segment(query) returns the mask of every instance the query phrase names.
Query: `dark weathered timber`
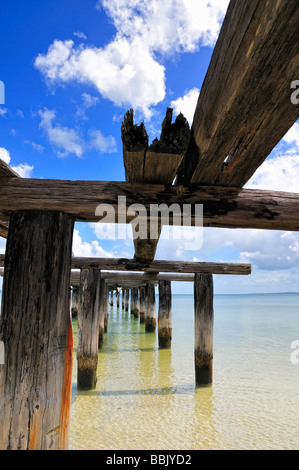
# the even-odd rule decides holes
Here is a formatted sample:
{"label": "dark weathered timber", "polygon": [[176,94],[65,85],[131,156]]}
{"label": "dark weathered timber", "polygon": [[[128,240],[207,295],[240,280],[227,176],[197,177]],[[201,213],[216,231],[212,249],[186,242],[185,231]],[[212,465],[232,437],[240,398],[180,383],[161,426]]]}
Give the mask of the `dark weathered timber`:
{"label": "dark weathered timber", "polygon": [[8,234],[8,229],[9,225],[8,221],[0,221],[0,236],[4,238],[7,238]]}
{"label": "dark weathered timber", "polygon": [[3,284],[2,309],[0,325],[0,341],[4,342],[5,354],[5,364],[0,366],[0,445],[2,450],[55,450],[67,449],[72,377],[72,351],[73,347],[70,311],[70,278],[72,247],[73,221],[71,217],[62,213],[25,211],[13,213],[11,219],[6,248],[5,269]]}
{"label": "dark weathered timber", "polygon": [[206,273],[195,274],[194,289],[195,330],[195,380],[197,386],[211,384],[213,379],[213,327],[214,321],[213,298],[213,275]]}
{"label": "dark weathered timber", "polygon": [[243,187],[299,117],[299,107],[291,103],[291,83],[297,75],[299,67],[299,4],[297,0],[231,0],[199,97],[193,121],[191,143],[178,179],[178,184],[202,184]]}
{"label": "dark weathered timber", "polygon": [[154,332],[156,328],[156,308],[155,289],[155,285],[150,282],[146,284],[146,296],[145,317],[145,331],[148,332]]}
{"label": "dark weathered timber", "polygon": [[125,306],[125,293],[123,288],[121,288],[122,300],[122,310],[124,310]]}
{"label": "dark weathered timber", "polygon": [[146,290],[145,286],[139,288],[140,304],[140,309],[139,320],[141,324],[145,322],[146,301]]}
{"label": "dark weathered timber", "polygon": [[82,269],[80,283],[80,303],[78,313],[78,332],[77,355],[78,374],[77,377],[78,388],[84,390],[94,389],[97,381],[98,345],[100,288],[100,271],[96,269]]}
{"label": "dark weathered timber", "polygon": [[127,312],[129,309],[129,296],[130,294],[129,289],[126,288],[125,291],[125,311]]}
{"label": "dark weathered timber", "polygon": [[171,344],[172,334],[172,306],[171,281],[159,281],[159,298],[158,321],[158,336],[159,348],[170,348]]}
{"label": "dark weathered timber", "polygon": [[125,171],[125,176],[127,181],[136,182],[142,182],[144,169],[145,153],[148,147],[148,136],[143,123],[139,126],[134,123],[134,113],[132,108],[125,114],[121,129],[121,134],[123,145],[123,156]]}
{"label": "dark weathered timber", "polygon": [[104,287],[104,297],[105,301],[104,306],[105,306],[104,313],[104,333],[107,333],[108,329],[108,318],[109,304],[110,306],[109,299],[109,289],[106,281],[105,280]]}
{"label": "dark weathered timber", "polygon": [[[194,215],[194,204],[203,204],[203,225],[207,227],[248,228],[295,231],[299,231],[299,194],[282,192],[231,188],[212,186],[198,186],[182,187],[158,185],[136,184],[120,182],[70,181],[12,178],[3,180],[0,186],[0,220],[7,220],[13,211],[22,210],[39,210],[62,211],[72,215],[76,220],[94,222],[106,219],[95,214],[98,204],[111,204],[115,211],[116,221],[121,223],[134,221],[135,215],[124,216],[118,205],[118,196],[126,196],[126,202],[127,208],[138,201],[146,207],[148,220],[150,220],[150,204],[178,204],[183,212],[183,204],[191,204],[191,216],[190,225],[194,226],[196,222]],[[169,225],[176,222],[170,214]]]}
{"label": "dark weathered timber", "polygon": [[80,292],[78,284],[77,286],[73,285],[72,290],[72,299],[71,314],[72,318],[77,318],[80,301]]}
{"label": "dark weathered timber", "polygon": [[[139,262],[133,259],[117,258],[75,258],[72,259],[72,267],[76,269],[91,268],[96,268],[102,270],[131,271],[145,271],[149,273],[161,273],[165,272],[180,273],[186,273],[207,272],[215,274],[224,274],[247,275],[251,273],[251,265],[243,263],[228,263],[206,262],[186,262],[162,260],[155,260],[151,262]],[[125,274],[123,278],[127,277]]]}
{"label": "dark weathered timber", "polygon": [[136,318],[140,317],[139,316],[140,307],[139,294],[138,287],[133,287],[135,288],[132,288],[132,308],[131,312],[134,316]]}
{"label": "dark weathered timber", "polygon": [[107,298],[108,290],[105,282],[106,281],[101,278],[100,285],[100,289],[99,310],[99,314],[98,335],[98,348],[101,349],[103,345],[105,328],[105,318],[107,310],[108,304]]}

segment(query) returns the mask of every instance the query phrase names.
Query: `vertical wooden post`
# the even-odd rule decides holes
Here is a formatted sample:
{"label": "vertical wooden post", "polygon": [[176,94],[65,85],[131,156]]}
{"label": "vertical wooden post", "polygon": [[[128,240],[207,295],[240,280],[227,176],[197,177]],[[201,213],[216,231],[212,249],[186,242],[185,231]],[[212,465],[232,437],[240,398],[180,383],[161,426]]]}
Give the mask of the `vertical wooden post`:
{"label": "vertical wooden post", "polygon": [[70,310],[70,279],[72,248],[73,220],[69,215],[58,212],[46,211],[19,211],[11,214],[5,257],[5,271],[3,283],[2,312],[0,320],[0,340],[4,346],[4,364],[0,365],[0,449],[5,450],[60,450],[68,448],[68,435],[72,377],[72,355],[73,343]]}
{"label": "vertical wooden post", "polygon": [[172,309],[171,286],[171,281],[159,281],[159,299],[158,322],[158,339],[160,348],[168,348],[171,346],[172,330]]}
{"label": "vertical wooden post", "polygon": [[144,323],[145,321],[146,299],[146,294],[145,287],[141,287],[139,288],[140,298],[140,323]]}
{"label": "vertical wooden post", "polygon": [[156,327],[156,309],[155,290],[155,286],[154,284],[149,282],[146,286],[146,303],[145,324],[145,331],[147,332],[151,332],[155,331]]}
{"label": "vertical wooden post", "polygon": [[107,333],[108,329],[108,320],[109,302],[109,289],[106,282],[104,284],[104,297],[105,301],[104,304],[105,308],[104,313],[104,333]]}
{"label": "vertical wooden post", "polygon": [[125,308],[125,292],[124,288],[121,288],[122,300],[122,310],[126,309]]}
{"label": "vertical wooden post", "polygon": [[99,316],[98,337],[98,349],[102,348],[104,339],[105,325],[105,313],[107,310],[108,305],[108,301],[107,297],[108,291],[105,287],[105,283],[106,284],[104,279],[101,279],[100,284],[100,288],[99,309]]}
{"label": "vertical wooden post", "polygon": [[129,299],[130,293],[129,289],[125,289],[125,311],[129,311]]}
{"label": "vertical wooden post", "polygon": [[79,389],[91,389],[95,388],[97,379],[96,375],[98,360],[98,342],[99,320],[100,277],[101,275],[99,269],[82,269],[80,279],[80,304],[78,314],[78,334],[77,353],[78,375],[77,380]]}
{"label": "vertical wooden post", "polygon": [[130,307],[131,315],[133,315],[134,307],[134,303],[133,288],[131,288],[130,291]]}
{"label": "vertical wooden post", "polygon": [[213,325],[214,321],[213,300],[213,275],[206,273],[195,274],[194,287],[195,324],[195,375],[196,385],[198,386],[212,383],[213,369]]}
{"label": "vertical wooden post", "polygon": [[113,306],[114,304],[114,290],[111,290],[110,293],[110,306]]}
{"label": "vertical wooden post", "polygon": [[132,290],[133,302],[133,312],[132,312],[135,318],[137,318],[139,317],[139,313],[140,307],[138,287],[134,287]]}
{"label": "vertical wooden post", "polygon": [[72,318],[77,318],[79,305],[79,286],[73,286],[72,289],[72,303],[71,314]]}
{"label": "vertical wooden post", "polygon": [[116,291],[116,299],[117,307],[119,310],[120,304],[120,291],[118,288]]}

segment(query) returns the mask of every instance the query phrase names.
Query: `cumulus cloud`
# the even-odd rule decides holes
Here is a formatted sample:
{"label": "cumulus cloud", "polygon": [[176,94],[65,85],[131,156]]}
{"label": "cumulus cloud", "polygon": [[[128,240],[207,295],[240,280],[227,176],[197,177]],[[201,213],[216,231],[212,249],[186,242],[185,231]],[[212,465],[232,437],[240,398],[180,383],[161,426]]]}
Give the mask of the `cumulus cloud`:
{"label": "cumulus cloud", "polygon": [[110,135],[108,136],[104,136],[102,132],[99,130],[91,130],[90,133],[90,145],[92,149],[96,149],[99,153],[113,153],[117,151],[117,147],[115,138],[114,137]]}
{"label": "cumulus cloud", "polygon": [[9,164],[11,159],[10,154],[8,150],[2,147],[0,147],[0,159],[4,161],[5,163]]}
{"label": "cumulus cloud", "polygon": [[73,242],[72,251],[74,256],[81,257],[113,257],[113,253],[109,252],[105,250],[100,246],[98,241],[92,241],[91,243],[82,241],[82,237],[79,235],[79,231],[75,228],[73,236]]}
{"label": "cumulus cloud", "polygon": [[21,163],[20,165],[10,167],[14,170],[14,171],[18,173],[19,176],[25,178],[30,178],[32,175],[32,171],[33,173],[34,166],[29,165],[26,163]]}
{"label": "cumulus cloud", "polygon": [[174,110],[176,114],[182,113],[188,121],[191,127],[193,120],[193,118],[197,103],[199,94],[199,90],[198,88],[194,88],[186,92],[185,95],[171,102],[171,106]]}
{"label": "cumulus cloud", "polygon": [[56,115],[54,110],[48,110],[46,107],[44,110],[40,110],[38,113],[41,119],[40,127],[44,132],[47,136],[49,141],[57,150],[58,156],[64,157],[70,154],[75,154],[77,157],[82,158],[84,149],[84,143],[76,131],[67,127],[64,127],[59,124],[55,124],[54,121],[56,119]]}
{"label": "cumulus cloud", "polygon": [[228,0],[165,0],[161,2],[157,0],[148,0],[145,4],[144,0],[104,0],[97,5],[103,7],[114,23],[117,32],[115,38],[104,47],[99,48],[81,45],[76,48],[72,40],[55,40],[46,54],[39,54],[35,61],[35,66],[51,84],[61,84],[74,81],[94,86],[102,96],[118,106],[128,106],[142,112],[146,118],[151,118],[152,108],[165,98],[165,67],[157,60],[157,54],[172,54],[176,52],[194,52],[199,45],[213,45],[218,35],[222,19],[227,8]]}

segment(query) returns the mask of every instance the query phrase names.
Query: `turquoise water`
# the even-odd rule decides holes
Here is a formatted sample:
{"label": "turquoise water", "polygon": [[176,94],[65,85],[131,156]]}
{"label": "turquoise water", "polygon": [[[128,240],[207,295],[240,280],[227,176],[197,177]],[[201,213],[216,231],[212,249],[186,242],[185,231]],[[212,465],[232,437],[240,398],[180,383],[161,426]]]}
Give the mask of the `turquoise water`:
{"label": "turquoise water", "polygon": [[[194,362],[193,295],[173,295],[173,337],[171,350],[158,350],[157,333],[145,333],[144,327],[128,313],[110,306],[108,331],[106,335],[103,348],[99,353],[97,386],[95,390],[88,392],[77,391],[76,382],[76,362],[74,360],[70,436],[70,449],[143,450],[256,449],[299,449],[299,366],[291,362],[291,343],[299,338],[299,294],[278,295],[216,295],[214,303],[215,314],[214,331],[214,373],[213,385],[197,389],[194,384]],[[76,321],[74,321],[74,354],[76,349]]]}

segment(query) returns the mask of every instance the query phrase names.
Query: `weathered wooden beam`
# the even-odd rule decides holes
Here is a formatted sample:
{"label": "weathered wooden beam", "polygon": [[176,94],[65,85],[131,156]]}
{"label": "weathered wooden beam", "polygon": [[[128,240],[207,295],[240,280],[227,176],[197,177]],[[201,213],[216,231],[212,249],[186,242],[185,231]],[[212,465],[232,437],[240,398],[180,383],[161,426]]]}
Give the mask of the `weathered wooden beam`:
{"label": "weathered wooden beam", "polygon": [[171,346],[172,332],[172,302],[171,285],[171,281],[159,281],[159,298],[158,321],[158,338],[159,348],[168,348]]}
{"label": "weathered wooden beam", "polygon": [[[162,124],[160,139],[155,139],[152,144],[148,148],[148,137],[143,122],[140,126],[134,125],[133,110],[128,111],[124,118],[122,126],[122,135],[124,159],[125,173],[127,181],[133,183],[172,184],[180,164],[187,149],[190,138],[190,129],[187,121],[182,114],[178,115],[174,123],[172,123],[172,115],[173,111],[171,108],[167,108],[166,116]],[[156,238],[150,238],[150,225],[147,226],[148,235],[147,239],[143,239],[134,237],[135,258],[139,260],[148,261],[152,261],[155,257],[157,246],[161,231],[161,223],[159,223],[159,228]]]}
{"label": "weathered wooden beam", "polygon": [[199,97],[193,121],[191,143],[177,180],[177,184],[202,184],[243,187],[299,117],[299,107],[291,103],[291,82],[297,78],[299,66],[299,36],[298,32],[299,16],[299,4],[297,0],[231,0]]}
{"label": "weathered wooden beam", "polygon": [[21,211],[12,214],[6,248],[5,271],[3,283],[2,312],[0,319],[0,341],[4,344],[5,356],[5,364],[0,366],[0,446],[2,450],[57,450],[67,449],[72,377],[72,351],[73,347],[70,311],[70,279],[72,247],[73,221],[70,216],[62,213]]}
{"label": "weathered wooden beam", "polygon": [[[196,204],[203,204],[203,225],[207,227],[248,228],[293,231],[299,231],[299,194],[293,193],[220,187],[199,186],[181,187],[158,185],[136,184],[120,182],[72,181],[9,178],[0,187],[0,220],[8,219],[11,213],[18,210],[28,210],[61,211],[70,214],[78,221],[96,222],[101,220],[105,223],[105,218],[95,214],[99,204],[110,204],[114,209],[116,222],[125,223],[134,220],[135,216],[124,214],[118,198],[124,195],[127,208],[138,200],[147,210],[148,220],[153,219],[153,213],[150,214],[151,205],[163,203],[167,205],[178,204],[183,215],[184,204],[191,204],[191,219],[188,225],[193,226],[197,223],[194,214],[194,208]],[[169,225],[179,223],[170,214]]]}
{"label": "weathered wooden beam", "polygon": [[206,385],[212,383],[213,377],[213,327],[214,321],[213,298],[213,276],[208,273],[195,274],[194,291],[195,331],[195,380],[197,386]]}
{"label": "weathered wooden beam", "polygon": [[[247,275],[251,273],[251,265],[243,263],[228,263],[206,262],[186,262],[162,260],[157,260],[147,263],[139,262],[133,259],[117,258],[78,258],[74,257],[72,261],[72,265],[74,269],[95,268],[102,270],[131,271],[145,271],[149,273],[161,273],[165,272],[180,273],[186,273],[207,272],[215,274],[222,274]],[[113,279],[113,274],[103,274],[104,277],[112,276],[111,279]],[[143,274],[145,280],[148,279],[146,274]],[[126,275],[122,277],[125,279]]]}
{"label": "weathered wooden beam", "polygon": [[0,158],[0,179],[5,178],[18,178],[21,176],[16,172],[6,163],[2,160]]}
{"label": "weathered wooden beam", "polygon": [[150,282],[146,284],[146,300],[145,321],[145,331],[148,332],[154,332],[156,328],[156,308],[155,289],[155,285],[151,282]]}
{"label": "weathered wooden beam", "polygon": [[77,355],[77,378],[78,388],[84,390],[94,389],[96,385],[97,379],[98,349],[99,316],[100,298],[100,271],[96,269],[82,269],[80,283],[80,301],[78,313],[78,332]]}
{"label": "weathered wooden beam", "polygon": [[0,236],[4,238],[7,238],[8,234],[8,229],[9,225],[8,221],[0,221]]}

